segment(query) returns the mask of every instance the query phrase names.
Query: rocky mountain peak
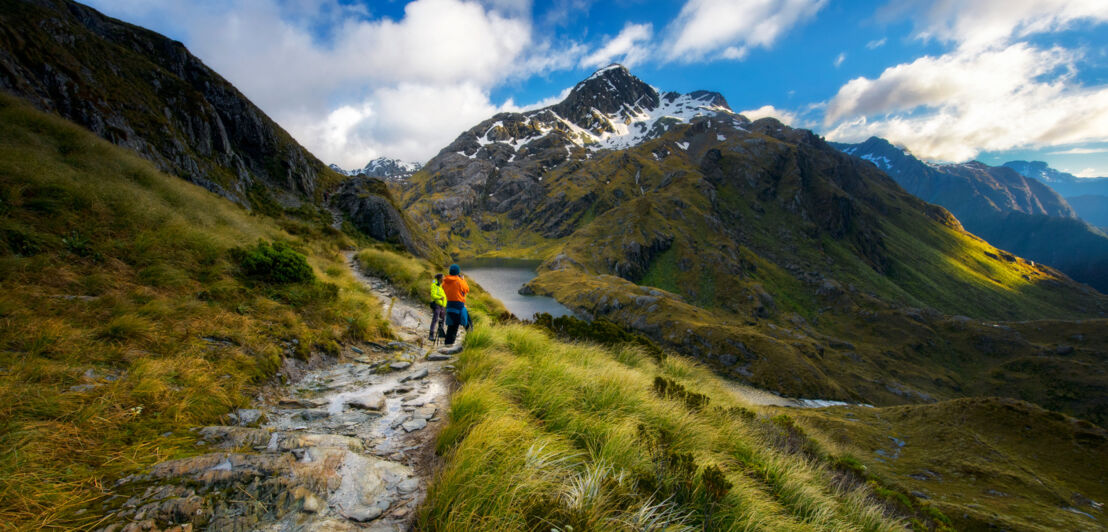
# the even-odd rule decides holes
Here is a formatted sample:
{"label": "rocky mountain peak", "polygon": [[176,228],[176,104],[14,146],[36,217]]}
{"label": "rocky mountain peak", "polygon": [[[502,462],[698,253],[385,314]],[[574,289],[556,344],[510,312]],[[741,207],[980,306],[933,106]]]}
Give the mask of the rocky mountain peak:
{"label": "rocky mountain peak", "polygon": [[574,87],[565,99],[551,108],[556,114],[585,129],[592,129],[597,119],[597,113],[616,116],[625,119],[648,112],[659,107],[661,102],[659,93],[652,87],[633,75],[623,65],[613,64],[597,71]]}
{"label": "rocky mountain peak", "polygon": [[346,170],[334,164],[329,164],[330,168],[343,175],[352,176],[364,175],[368,177],[373,177],[385,180],[400,181],[406,179],[422,168],[422,164],[417,162],[409,162],[398,159],[386,157],[378,157],[368,162],[363,168],[355,170]]}

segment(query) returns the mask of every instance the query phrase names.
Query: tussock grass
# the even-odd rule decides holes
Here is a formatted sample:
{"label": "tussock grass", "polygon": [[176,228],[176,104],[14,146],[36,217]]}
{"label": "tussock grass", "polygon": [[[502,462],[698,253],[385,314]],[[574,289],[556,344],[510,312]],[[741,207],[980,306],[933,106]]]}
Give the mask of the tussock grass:
{"label": "tussock grass", "polygon": [[[149,464],[198,451],[186,427],[216,422],[231,409],[248,404],[253,388],[272,377],[285,358],[337,351],[340,342],[381,338],[389,334],[376,302],[345,267],[341,249],[352,244],[345,237],[316,225],[297,222],[302,234],[290,235],[272,218],[253,215],[203,189],[156,171],[150,164],[72,124],[38,112],[12,98],[0,95],[0,524],[17,528],[93,528],[106,485]],[[246,277],[231,250],[252,247],[259,242],[281,242],[307,257],[315,282],[274,283]]]}
{"label": "tussock grass", "polygon": [[[457,365],[461,386],[452,399],[448,423],[437,440],[437,451],[447,457],[418,516],[420,530],[800,530],[813,528],[843,530],[897,530],[906,526],[864,488],[844,481],[823,457],[782,446],[779,425],[739,400],[709,370],[677,357],[665,357],[659,363],[636,346],[609,347],[556,340],[537,327],[525,324],[481,324],[469,335]],[[710,404],[697,408],[654,391],[655,377],[671,380],[691,392],[710,396]]]}
{"label": "tussock grass", "polygon": [[[386,279],[399,288],[408,296],[428,304],[431,302],[430,293],[430,283],[436,273],[447,273],[447,265],[436,265],[427,260],[416,258],[381,246],[361,249],[356,256],[359,266],[368,274]],[[467,308],[475,320],[498,319],[508,314],[507,309],[473,280],[466,278],[471,290],[467,298]]]}

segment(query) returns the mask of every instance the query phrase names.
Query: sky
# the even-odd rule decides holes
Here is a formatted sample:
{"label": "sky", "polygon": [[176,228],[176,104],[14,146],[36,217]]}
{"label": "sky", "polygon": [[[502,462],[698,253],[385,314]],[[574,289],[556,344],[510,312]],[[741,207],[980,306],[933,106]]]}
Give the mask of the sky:
{"label": "sky", "polygon": [[155,30],[179,41],[238,88],[322,160],[355,170],[378,155],[425,162],[463,131],[498,112],[536,108],[559,101],[574,84],[605,65],[618,61],[655,88],[685,92],[701,89],[721,92],[734,110],[753,118],[771,115],[793,126],[811,129],[830,140],[855,143],[879,135],[927,160],[953,162],[977,159],[993,165],[1016,159],[1045,160],[1056,168],[1084,177],[1108,176],[1108,0],[548,0],[84,0],[105,14]]}

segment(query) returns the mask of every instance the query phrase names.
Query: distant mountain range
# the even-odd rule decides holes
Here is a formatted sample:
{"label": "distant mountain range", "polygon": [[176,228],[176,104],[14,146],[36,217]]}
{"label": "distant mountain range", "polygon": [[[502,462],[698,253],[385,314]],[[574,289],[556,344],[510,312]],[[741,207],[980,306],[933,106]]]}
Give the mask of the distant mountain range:
{"label": "distant mountain range", "polygon": [[898,182],[904,189],[922,199],[949,209],[968,230],[998,247],[1024,257],[1056,267],[1076,280],[1087,283],[1104,292],[1108,292],[1108,237],[1100,230],[1079,219],[1077,211],[1052,187],[1060,178],[1048,175],[1046,183],[1020,175],[1016,163],[995,167],[976,161],[957,164],[928,164],[883,139],[874,137],[860,144],[830,143],[843,152],[871,162]]}
{"label": "distant mountain range", "polygon": [[422,164],[418,162],[408,162],[397,159],[385,157],[379,157],[372,160],[361,169],[355,170],[346,170],[334,164],[328,165],[331,169],[343,175],[350,176],[364,175],[390,181],[403,181],[422,168]]}
{"label": "distant mountain range", "polygon": [[1082,178],[1051,168],[1043,161],[1010,161],[1002,165],[1016,171],[1025,176],[1033,178],[1045,183],[1065,198],[1083,220],[1102,228],[1108,228],[1108,177],[1090,178]]}

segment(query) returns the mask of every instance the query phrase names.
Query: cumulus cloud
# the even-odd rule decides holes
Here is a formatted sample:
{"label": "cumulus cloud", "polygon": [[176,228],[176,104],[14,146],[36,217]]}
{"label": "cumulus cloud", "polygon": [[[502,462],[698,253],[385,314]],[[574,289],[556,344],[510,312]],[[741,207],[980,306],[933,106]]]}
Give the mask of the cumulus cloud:
{"label": "cumulus cloud", "polygon": [[1080,67],[1085,61],[1081,51],[1055,46],[1047,49],[1029,43],[1027,36],[1066,29],[1081,21],[1098,22],[1108,20],[1108,2],[1079,0],[976,0],[972,2],[944,0],[891,3],[885,10],[922,14],[917,21],[917,37],[951,43],[953,48],[941,56],[927,56],[888,68],[875,79],[861,77],[848,81],[826,105],[823,127],[828,138],[854,142],[875,134],[907,147],[924,158],[959,161],[974,157],[980,152],[1108,140],[1108,86],[1084,86],[1079,80]]}
{"label": "cumulus cloud", "polygon": [[1048,152],[1048,154],[1055,155],[1074,155],[1093,154],[1108,153],[1108,148],[1078,148],[1080,147],[1063,150],[1060,150]]}
{"label": "cumulus cloud", "polygon": [[1089,167],[1090,168],[1085,168],[1079,171],[1073,171],[1065,170],[1072,174],[1076,177],[1087,178],[1096,178],[1108,175],[1108,171],[1100,169]]}
{"label": "cumulus cloud", "polygon": [[179,35],[195,54],[233,83],[319,158],[345,167],[358,168],[371,158],[382,155],[424,161],[466,128],[513,103],[492,104],[489,91],[506,80],[576,66],[585,49],[579,44],[556,45],[536,38],[530,18],[531,0],[415,0],[406,4],[400,18],[381,17],[360,4],[348,5],[338,0],[285,1],[281,0],[232,0],[225,3],[187,3],[174,0],[90,0],[93,5],[113,15]]}
{"label": "cumulus cloud", "polygon": [[793,126],[799,124],[799,118],[797,114],[792,112],[777,108],[772,105],[765,105],[756,109],[746,110],[739,113],[750,120],[755,121],[761,118],[770,117],[774,118],[786,125]]}
{"label": "cumulus cloud", "polygon": [[617,61],[628,67],[635,65],[645,59],[650,54],[646,45],[653,36],[653,24],[639,24],[627,23],[618,35],[609,39],[602,47],[581,59],[580,65],[584,67],[601,67]]}
{"label": "cumulus cloud", "polygon": [[906,146],[924,158],[958,161],[974,157],[981,151],[1002,150],[1025,146],[1049,146],[1108,139],[1108,87],[1086,88],[1073,82],[1077,54],[1061,48],[1039,49],[1025,43],[1016,43],[1003,48],[980,51],[961,50],[939,57],[926,57],[887,69],[876,79],[858,78],[845,84],[828,104],[825,114],[826,135],[835,140],[856,141],[875,135]]}
{"label": "cumulus cloud", "polygon": [[883,8],[886,13],[910,12],[923,14],[917,20],[917,36],[955,42],[971,47],[978,48],[995,43],[1018,39],[1037,33],[1058,31],[1069,27],[1079,21],[1108,21],[1108,3],[1101,0],[975,0],[968,2],[961,0],[915,0],[908,2],[898,0]]}
{"label": "cumulus cloud", "polygon": [[792,27],[812,17],[826,4],[826,0],[688,0],[669,29],[670,36],[664,44],[666,60],[692,61],[708,59],[740,59],[746,56],[750,48],[770,46]]}

